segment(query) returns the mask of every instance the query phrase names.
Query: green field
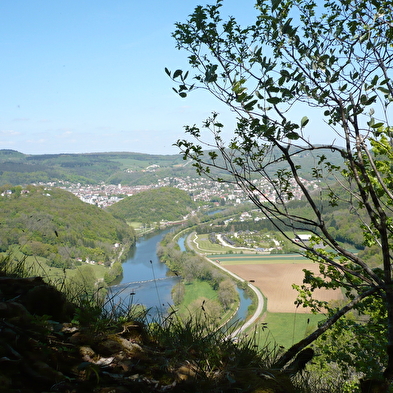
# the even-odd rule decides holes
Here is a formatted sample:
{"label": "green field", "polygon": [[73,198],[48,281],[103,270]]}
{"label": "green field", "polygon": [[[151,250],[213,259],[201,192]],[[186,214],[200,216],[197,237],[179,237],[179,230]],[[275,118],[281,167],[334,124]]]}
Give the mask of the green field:
{"label": "green field", "polygon": [[[206,253],[209,258],[215,261],[217,260],[224,265],[247,264],[260,264],[264,263],[268,264],[277,263],[303,263],[309,260],[297,254],[271,254],[254,251],[249,251],[230,247],[226,247],[216,243],[211,243],[208,238],[209,234],[202,234],[196,235],[194,234],[190,243],[194,249],[198,252]],[[198,246],[194,245],[196,241]]]}
{"label": "green field", "polygon": [[213,290],[213,288],[206,282],[198,280],[193,281],[193,282],[185,284],[185,292],[183,300],[180,305],[177,306],[178,310],[178,315],[187,318],[191,313],[190,307],[193,302],[200,298],[205,298],[211,300],[217,300],[217,292]]}
{"label": "green field", "polygon": [[261,255],[249,254],[243,253],[245,254],[223,254],[211,255],[208,257],[214,260],[218,260],[221,264],[226,265],[256,264],[269,264],[298,263],[311,262],[306,258],[296,254],[277,254]]}
{"label": "green field", "polygon": [[[184,298],[181,304],[177,307],[179,315],[186,317],[190,316],[190,306],[195,300],[203,298],[211,300],[217,300],[217,292],[205,281],[196,280],[191,283],[185,284],[185,293]],[[221,317],[222,321],[230,318],[235,311],[238,306],[238,302],[235,302],[230,309],[225,312]]]}
{"label": "green field", "polygon": [[[261,348],[274,345],[281,346],[288,349],[294,344],[301,340],[316,329],[319,321],[325,319],[324,315],[284,313],[272,313],[268,312],[264,314],[263,322],[259,322],[250,328],[247,332],[248,336],[255,338],[255,343]],[[215,244],[210,242],[207,234],[201,234],[196,239],[198,249],[193,241],[190,242],[196,251],[204,253],[212,260],[218,262],[223,266],[234,265],[257,264],[294,264],[298,263],[313,262],[308,259],[297,254],[269,254],[225,247],[219,244]],[[195,240],[195,235],[191,238]]]}
{"label": "green field", "polygon": [[263,323],[267,324],[266,326],[259,323],[256,329],[256,339],[258,344],[262,347],[267,344],[271,345],[275,343],[288,349],[294,344],[298,342],[317,328],[318,322],[326,318],[322,315],[306,314],[280,313],[270,313],[268,312],[265,317]]}
{"label": "green field", "polygon": [[[197,252],[212,253],[223,253],[231,251],[235,250],[234,249],[230,247],[225,247],[218,243],[211,243],[208,238],[208,234],[201,234],[197,235],[193,234],[192,237],[191,245],[194,247]],[[195,240],[198,246],[196,248],[195,243],[195,242],[192,240]]]}
{"label": "green field", "polygon": [[187,308],[195,299],[202,298],[206,298],[212,300],[217,299],[217,292],[206,282],[197,280],[191,283],[185,284],[186,291],[185,292],[184,299],[182,303],[181,307]]}

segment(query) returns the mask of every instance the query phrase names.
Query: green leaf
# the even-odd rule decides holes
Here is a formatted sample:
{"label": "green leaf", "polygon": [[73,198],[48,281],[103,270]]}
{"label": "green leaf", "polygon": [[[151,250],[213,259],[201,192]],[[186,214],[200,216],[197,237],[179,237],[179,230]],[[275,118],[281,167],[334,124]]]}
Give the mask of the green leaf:
{"label": "green leaf", "polygon": [[295,140],[299,139],[299,134],[295,132],[290,132],[286,134],[286,137],[291,140]]}
{"label": "green leaf", "polygon": [[267,102],[268,102],[275,105],[281,102],[281,99],[278,97],[269,97],[271,98],[267,98]]}
{"label": "green leaf", "polygon": [[182,70],[178,69],[174,72],[173,77],[173,79],[175,79],[181,75],[182,74]]}
{"label": "green leaf", "polygon": [[254,106],[258,101],[259,100],[253,100],[244,105],[244,110],[249,111],[253,110]]}
{"label": "green leaf", "polygon": [[301,126],[302,128],[306,126],[308,124],[309,120],[307,116],[304,116],[301,120]]}
{"label": "green leaf", "polygon": [[370,124],[370,127],[374,129],[376,129],[381,127],[385,124],[383,122],[379,122],[379,123]]}
{"label": "green leaf", "polygon": [[280,0],[272,0],[272,6],[271,10],[273,11],[276,10],[282,1]]}

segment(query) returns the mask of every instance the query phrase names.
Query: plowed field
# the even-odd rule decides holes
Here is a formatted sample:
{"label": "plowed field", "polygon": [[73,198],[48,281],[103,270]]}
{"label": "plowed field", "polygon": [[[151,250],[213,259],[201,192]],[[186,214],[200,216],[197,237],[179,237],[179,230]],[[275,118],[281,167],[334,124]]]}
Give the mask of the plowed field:
{"label": "plowed field", "polygon": [[[318,266],[311,263],[299,263],[251,264],[227,265],[222,260],[222,265],[227,269],[245,280],[255,280],[253,285],[260,289],[264,296],[268,299],[267,304],[268,311],[273,313],[277,312],[294,313],[308,313],[310,310],[301,306],[296,310],[295,302],[297,295],[297,291],[292,288],[292,284],[302,284],[304,276],[303,268],[311,271],[318,272]],[[329,301],[335,299],[342,299],[341,291],[324,290],[322,289],[314,292],[316,299]]]}

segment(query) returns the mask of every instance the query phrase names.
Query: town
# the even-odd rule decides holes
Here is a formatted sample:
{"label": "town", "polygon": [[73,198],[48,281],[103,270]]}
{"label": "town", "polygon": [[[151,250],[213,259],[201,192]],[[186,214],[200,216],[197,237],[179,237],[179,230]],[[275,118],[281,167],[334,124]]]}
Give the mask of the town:
{"label": "town", "polygon": [[[53,187],[57,187],[69,191],[86,203],[93,204],[101,208],[107,207],[117,202],[126,197],[154,188],[172,186],[185,191],[189,193],[195,201],[208,202],[214,202],[218,205],[222,204],[231,205],[237,205],[249,200],[244,191],[238,185],[231,183],[221,183],[201,177],[193,178],[188,176],[183,178],[179,177],[167,177],[158,180],[157,184],[131,186],[119,184],[116,185],[101,183],[97,185],[83,185],[79,183],[75,184],[64,181],[52,182],[44,184]],[[253,180],[253,184],[257,189],[262,190],[266,199],[275,201],[277,197],[271,185],[266,183],[262,180]],[[291,190],[295,199],[301,199],[302,192],[292,179],[292,186]],[[303,179],[303,183],[311,190],[319,187],[317,180],[307,181]]]}

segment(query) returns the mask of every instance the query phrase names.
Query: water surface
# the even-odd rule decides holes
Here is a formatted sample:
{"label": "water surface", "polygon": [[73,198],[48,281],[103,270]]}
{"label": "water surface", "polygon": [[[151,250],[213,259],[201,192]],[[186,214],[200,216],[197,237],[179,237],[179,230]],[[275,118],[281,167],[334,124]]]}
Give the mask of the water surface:
{"label": "water surface", "polygon": [[144,236],[138,239],[135,245],[131,250],[126,260],[122,265],[123,269],[123,274],[120,282],[110,288],[110,296],[113,296],[112,304],[118,305],[121,304],[128,306],[129,305],[141,304],[150,310],[150,314],[155,316],[165,314],[169,307],[173,304],[171,296],[171,291],[174,285],[178,282],[179,278],[172,275],[170,271],[164,263],[160,262],[156,251],[158,245],[163,238],[172,229],[168,229],[156,233]]}

